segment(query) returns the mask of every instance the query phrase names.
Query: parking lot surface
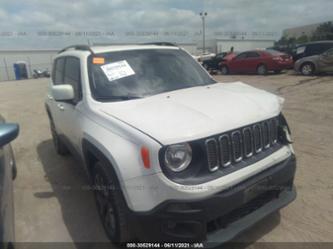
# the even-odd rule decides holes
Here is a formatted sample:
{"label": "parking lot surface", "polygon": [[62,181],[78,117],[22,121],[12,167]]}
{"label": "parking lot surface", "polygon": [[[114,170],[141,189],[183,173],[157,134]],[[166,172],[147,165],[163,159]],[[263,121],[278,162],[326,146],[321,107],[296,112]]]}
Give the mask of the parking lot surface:
{"label": "parking lot surface", "polygon": [[[21,130],[19,138],[13,143],[18,169],[18,177],[15,182],[16,239],[20,242],[84,242],[107,241],[98,217],[92,193],[86,189],[88,181],[80,165],[71,157],[61,157],[56,154],[52,143],[47,116],[44,107],[44,99],[46,95],[48,79],[39,79],[5,82],[0,82],[0,112],[8,121],[19,123]],[[235,240],[244,242],[258,241],[269,242],[312,242],[333,241],[333,152],[333,76],[324,76],[302,77],[289,72],[285,74],[264,76],[248,75],[214,76],[221,82],[240,81],[285,97],[285,103],[284,112],[291,128],[298,164],[295,183],[298,191],[298,196],[296,200],[277,214],[272,214]]]}

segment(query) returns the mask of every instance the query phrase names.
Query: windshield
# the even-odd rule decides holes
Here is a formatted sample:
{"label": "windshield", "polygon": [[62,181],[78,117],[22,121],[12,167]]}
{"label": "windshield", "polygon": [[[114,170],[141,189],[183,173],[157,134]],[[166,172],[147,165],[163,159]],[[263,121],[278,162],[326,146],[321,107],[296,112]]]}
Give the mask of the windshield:
{"label": "windshield", "polygon": [[94,64],[93,55],[89,57],[91,89],[94,97],[99,100],[123,100],[144,97],[175,90],[180,89],[216,83],[197,62],[192,57],[182,50],[174,49],[144,49],[138,50],[121,51],[98,54],[98,59],[102,58],[103,64]]}

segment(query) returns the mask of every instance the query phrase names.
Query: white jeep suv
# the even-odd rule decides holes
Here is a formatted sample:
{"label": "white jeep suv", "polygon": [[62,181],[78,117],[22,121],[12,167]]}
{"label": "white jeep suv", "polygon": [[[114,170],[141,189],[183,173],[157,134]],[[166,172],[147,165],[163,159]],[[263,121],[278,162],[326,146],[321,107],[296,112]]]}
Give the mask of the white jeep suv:
{"label": "white jeep suv", "polygon": [[229,83],[218,83],[185,51],[179,47],[166,44],[148,44],[132,46],[112,46],[90,47],[82,45],[72,46],[62,50],[55,58],[52,76],[46,106],[56,151],[63,155],[70,151],[80,159],[91,180],[101,220],[111,241],[120,242],[137,240],[147,241],[226,242],[267,215],[278,210],[295,199],[296,193],[293,183],[296,161],[291,144],[289,128],[281,111],[283,102],[282,98],[239,82]]}

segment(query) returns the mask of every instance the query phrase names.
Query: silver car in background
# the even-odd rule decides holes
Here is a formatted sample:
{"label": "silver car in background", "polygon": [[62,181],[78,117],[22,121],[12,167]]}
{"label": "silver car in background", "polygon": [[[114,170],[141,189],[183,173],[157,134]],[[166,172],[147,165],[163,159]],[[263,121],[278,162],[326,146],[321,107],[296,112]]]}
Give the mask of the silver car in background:
{"label": "silver car in background", "polygon": [[302,58],[296,61],[294,67],[295,71],[299,72],[306,76],[315,74],[316,73],[333,72],[333,47],[325,52],[319,55],[316,55]]}

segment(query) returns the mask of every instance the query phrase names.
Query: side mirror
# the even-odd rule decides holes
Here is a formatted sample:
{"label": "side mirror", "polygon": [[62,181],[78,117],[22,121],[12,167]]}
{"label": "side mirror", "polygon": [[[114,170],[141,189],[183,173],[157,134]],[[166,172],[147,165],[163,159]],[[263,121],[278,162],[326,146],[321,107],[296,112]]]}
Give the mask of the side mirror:
{"label": "side mirror", "polygon": [[1,123],[3,124],[0,124],[0,147],[4,146],[8,144],[12,141],[17,137],[19,132],[19,128],[18,124],[5,123]]}
{"label": "side mirror", "polygon": [[58,85],[52,86],[51,90],[53,97],[56,101],[66,101],[73,100],[74,98],[74,91],[72,85],[66,84],[61,84],[63,85]]}

